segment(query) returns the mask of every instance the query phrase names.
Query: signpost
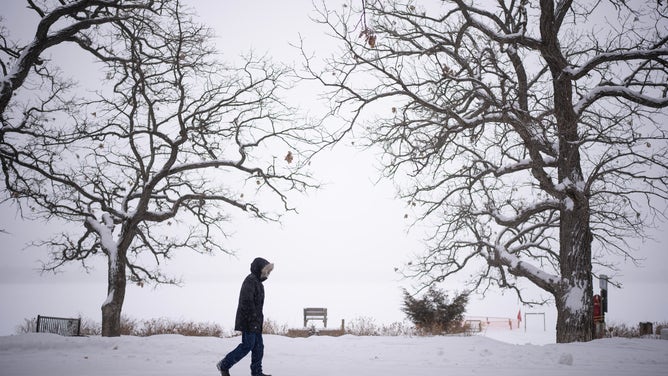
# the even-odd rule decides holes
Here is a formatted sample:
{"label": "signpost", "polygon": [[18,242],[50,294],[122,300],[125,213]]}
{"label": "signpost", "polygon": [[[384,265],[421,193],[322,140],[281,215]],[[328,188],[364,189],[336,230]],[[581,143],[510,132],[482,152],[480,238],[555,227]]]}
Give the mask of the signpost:
{"label": "signpost", "polygon": [[600,295],[594,295],[593,300],[593,316],[595,335],[596,338],[602,338],[604,334],[605,330],[605,313],[607,312],[608,304],[608,293],[607,289],[608,285],[608,275],[600,274],[599,279]]}

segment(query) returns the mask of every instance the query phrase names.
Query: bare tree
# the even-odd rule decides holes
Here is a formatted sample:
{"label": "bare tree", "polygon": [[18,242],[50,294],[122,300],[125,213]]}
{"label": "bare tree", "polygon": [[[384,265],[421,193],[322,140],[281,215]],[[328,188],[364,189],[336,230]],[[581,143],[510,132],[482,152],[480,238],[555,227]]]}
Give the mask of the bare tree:
{"label": "bare tree", "polygon": [[[99,0],[59,1],[50,6],[44,5],[32,0],[26,0],[26,7],[35,12],[41,19],[35,29],[33,40],[24,45],[19,45],[9,38],[10,33],[4,27],[0,27],[0,67],[2,75],[0,82],[0,123],[3,136],[5,131],[16,126],[13,122],[10,105],[13,97],[23,85],[31,72],[37,77],[50,83],[56,79],[45,63],[44,53],[55,46],[70,42],[86,48],[99,48],[94,37],[90,35],[90,28],[100,28],[130,19],[137,11],[157,12],[162,6],[162,1],[152,0],[145,1]],[[3,137],[2,142],[1,154],[4,158],[12,146],[5,145]]]}
{"label": "bare tree", "polygon": [[400,182],[405,175],[409,177],[400,194],[419,210],[417,221],[434,227],[428,251],[408,268],[405,274],[420,278],[427,287],[453,275],[471,275],[472,288],[483,292],[492,286],[513,289],[525,303],[518,281],[527,280],[552,295],[557,309],[557,342],[586,341],[592,339],[592,268],[610,266],[604,257],[613,251],[634,258],[625,241],[630,236],[642,235],[644,226],[665,215],[668,170],[665,108],[668,104],[668,36],[665,4],[649,1],[631,3],[612,0],[582,4],[569,1],[464,1],[424,3],[366,0],[331,12],[323,3],[316,21],[326,24],[343,45],[341,55],[334,56],[322,70],[315,69],[313,59],[306,58],[310,78],[319,80],[331,89],[332,115],[343,117],[352,129],[362,123],[368,128],[368,142],[383,146],[385,173]]}
{"label": "bare tree", "polygon": [[102,255],[108,260],[108,295],[102,306],[102,336],[120,336],[120,319],[127,283],[178,283],[160,272],[160,263],[181,249],[203,253],[228,252],[221,240],[235,211],[275,221],[288,209],[288,193],[315,186],[304,170],[303,160],[318,136],[314,129],[297,124],[294,110],[281,101],[284,92],[290,88],[289,69],[273,63],[265,57],[247,56],[240,67],[227,66],[217,60],[210,30],[199,24],[176,1],[167,4],[157,13],[136,12],[132,18],[117,23],[108,33],[98,30],[99,47],[84,46],[108,67],[97,97],[86,101],[63,100],[61,96],[40,106],[25,109],[23,122],[31,125],[11,134],[14,153],[7,184],[17,204],[28,202],[34,210],[33,217],[55,217],[82,224],[79,231],[68,231],[43,243],[51,249],[51,261],[44,266],[45,270],[55,270],[67,263],[78,262],[85,266],[91,257]]}

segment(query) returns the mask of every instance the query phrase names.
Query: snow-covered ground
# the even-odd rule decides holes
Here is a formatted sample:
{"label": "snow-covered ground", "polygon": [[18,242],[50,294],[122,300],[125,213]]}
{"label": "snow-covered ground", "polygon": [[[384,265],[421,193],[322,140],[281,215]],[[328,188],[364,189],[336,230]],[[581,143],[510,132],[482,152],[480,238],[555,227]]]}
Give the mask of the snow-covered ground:
{"label": "snow-covered ground", "polygon": [[[316,375],[380,375],[384,376],[407,375],[483,375],[506,376],[531,375],[547,376],[552,375],[668,375],[668,341],[656,339],[605,339],[584,343],[560,344],[537,344],[552,339],[553,333],[539,333],[532,335],[517,330],[492,332],[468,337],[357,337],[349,335],[337,338],[331,337],[292,338],[265,335],[265,372],[277,376]],[[52,334],[32,334],[0,337],[0,376],[42,375],[57,376],[90,375],[159,376],[180,375],[218,375],[214,365],[224,354],[238,344],[239,338],[206,338],[169,335],[109,338],[95,337],[64,337]],[[249,375],[249,355],[230,371],[234,375]]]}

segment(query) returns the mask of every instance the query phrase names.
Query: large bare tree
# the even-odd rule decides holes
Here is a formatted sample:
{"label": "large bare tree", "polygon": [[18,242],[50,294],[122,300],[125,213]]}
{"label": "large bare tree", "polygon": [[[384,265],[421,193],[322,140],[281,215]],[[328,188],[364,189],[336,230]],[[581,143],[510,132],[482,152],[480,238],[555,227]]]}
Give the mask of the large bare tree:
{"label": "large bare tree", "polygon": [[[21,168],[14,163],[19,157],[19,149],[40,147],[39,140],[28,136],[35,132],[51,139],[58,139],[65,127],[53,127],[54,134],[48,135],[49,129],[41,127],[47,118],[55,120],[50,114],[76,108],[76,101],[65,93],[74,84],[63,75],[57,64],[65,61],[52,63],[51,52],[66,46],[75,46],[92,51],[101,50],[107,41],[101,41],[96,36],[102,30],[109,31],[141,14],[145,17],[161,12],[163,0],[66,0],[43,1],[27,0],[21,4],[13,2],[4,6],[0,21],[0,161],[2,168],[3,191],[0,200],[26,204],[25,198],[30,197],[29,190],[24,191],[20,181]],[[8,30],[3,19],[21,17],[19,7],[23,6],[38,18],[32,31],[28,25],[22,27],[29,32],[27,39],[21,41],[17,36],[24,30]],[[35,122],[34,117],[42,117],[41,121]]]}
{"label": "large bare tree", "polygon": [[644,226],[658,217],[665,217],[668,175],[666,113],[668,102],[668,11],[666,4],[654,1],[625,2],[617,0],[584,2],[542,0],[538,2],[519,0],[479,1],[462,0],[425,2],[365,0],[331,12],[323,1],[317,20],[327,26],[342,45],[341,53],[331,58],[324,68],[316,68],[314,59],[306,58],[309,75],[331,89],[332,115],[344,118],[353,130],[359,124],[366,128],[369,142],[383,146],[385,173],[401,184],[401,196],[416,207],[419,222],[433,227],[429,249],[405,271],[430,286],[454,275],[470,275],[473,288],[484,291],[491,286],[514,289],[525,303],[518,281],[527,280],[552,295],[557,309],[557,342],[586,341],[592,339],[592,277],[596,267],[610,266],[605,256],[612,251],[634,257],[626,241],[629,236],[643,235]]}
{"label": "large bare tree", "polygon": [[96,44],[82,46],[106,65],[98,94],[85,100],[64,96],[62,87],[58,93],[23,111],[20,126],[7,130],[5,140],[12,145],[11,165],[6,174],[7,186],[16,205],[31,205],[28,217],[54,217],[80,224],[79,229],[67,231],[42,243],[51,249],[51,258],[44,268],[53,271],[67,263],[80,261],[85,267],[92,256],[101,255],[108,261],[108,295],[102,306],[102,336],[120,336],[120,319],[127,283],[177,283],[161,272],[160,264],[180,249],[203,253],[228,252],[223,241],[235,211],[270,220],[278,219],[282,212],[289,209],[288,194],[313,186],[313,181],[303,171],[305,156],[317,138],[317,133],[295,117],[296,111],[280,100],[289,87],[288,68],[272,63],[267,57],[249,54],[240,66],[229,66],[217,60],[210,30],[194,21],[176,0],[165,4],[159,12],[136,11],[131,18],[117,22],[108,30],[95,30]]}

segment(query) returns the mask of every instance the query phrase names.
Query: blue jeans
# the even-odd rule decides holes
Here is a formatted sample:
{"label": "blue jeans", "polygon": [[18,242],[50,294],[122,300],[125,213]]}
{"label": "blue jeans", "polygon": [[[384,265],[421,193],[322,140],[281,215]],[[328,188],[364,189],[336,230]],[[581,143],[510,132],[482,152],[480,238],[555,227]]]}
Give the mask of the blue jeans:
{"label": "blue jeans", "polygon": [[251,352],[251,365],[250,363],[251,374],[255,376],[262,375],[262,362],[264,350],[262,333],[242,332],[242,343],[238,345],[235,349],[226,355],[221,364],[222,368],[229,369],[233,366],[250,352]]}

